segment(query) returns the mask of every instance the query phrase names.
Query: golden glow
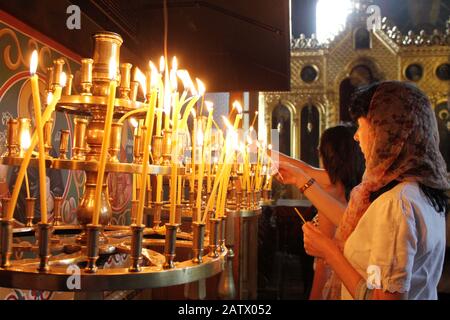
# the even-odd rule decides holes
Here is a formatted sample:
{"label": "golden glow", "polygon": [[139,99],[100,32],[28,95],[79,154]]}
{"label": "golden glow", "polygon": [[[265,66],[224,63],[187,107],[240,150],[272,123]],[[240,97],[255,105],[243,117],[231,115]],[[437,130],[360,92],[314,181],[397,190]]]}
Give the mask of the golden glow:
{"label": "golden glow", "polygon": [[133,126],[135,128],[137,128],[139,124],[137,120],[133,117],[131,117],[129,121],[132,127]]}
{"label": "golden glow", "polygon": [[30,72],[32,75],[36,74],[38,63],[38,54],[36,50],[34,50],[31,56],[30,67]]}
{"label": "golden glow", "polygon": [[114,58],[111,58],[109,64],[109,78],[112,80],[116,80],[117,68],[117,63]]}
{"label": "golden glow", "polygon": [[65,72],[62,72],[60,76],[60,85],[61,87],[65,87],[67,83],[67,76]]}
{"label": "golden glow", "polygon": [[197,145],[201,147],[202,145],[203,147],[204,139],[203,130],[202,132],[201,128],[197,133]]}
{"label": "golden glow", "polygon": [[214,109],[213,107],[214,105],[215,104],[210,101],[205,101],[205,105],[207,109],[208,112],[212,112]]}
{"label": "golden glow", "polygon": [[151,82],[150,84],[151,88],[155,88],[158,84],[159,76],[158,70],[152,61],[149,61],[149,64],[151,72]]}
{"label": "golden glow", "polygon": [[206,90],[204,83],[199,79],[197,77],[196,80],[198,88],[198,93],[201,97],[202,96],[205,94]]}
{"label": "golden glow", "polygon": [[236,109],[239,114],[242,114],[243,110],[243,109],[239,101],[234,101],[233,104],[233,108]]}
{"label": "golden glow", "polygon": [[48,105],[52,102],[53,98],[53,93],[51,92],[49,92],[47,96],[47,105]]}
{"label": "golden glow", "polygon": [[146,78],[144,74],[143,74],[139,68],[136,68],[135,73],[135,81],[137,81],[139,83],[143,93],[145,95],[147,94],[146,83]]}
{"label": "golden glow", "polygon": [[29,129],[29,127],[25,128],[24,128],[21,133],[20,142],[21,148],[26,151],[30,146],[31,144],[31,137]]}

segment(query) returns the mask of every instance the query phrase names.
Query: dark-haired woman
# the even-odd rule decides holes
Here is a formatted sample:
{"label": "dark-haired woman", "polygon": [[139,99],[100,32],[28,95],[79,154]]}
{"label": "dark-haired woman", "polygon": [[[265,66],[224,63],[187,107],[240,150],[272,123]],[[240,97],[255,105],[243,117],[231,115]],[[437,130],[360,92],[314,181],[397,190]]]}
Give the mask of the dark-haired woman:
{"label": "dark-haired woman", "polygon": [[[358,144],[353,138],[356,130],[355,126],[347,124],[326,129],[321,136],[319,148],[319,152],[322,169],[313,167],[303,161],[290,158],[282,154],[279,154],[280,161],[289,163],[304,171],[311,177],[330,195],[346,206],[351,190],[360,183],[364,170],[364,161],[362,153]],[[311,300],[319,300],[324,298],[323,289],[330,271],[322,259],[315,259],[314,276],[310,294],[309,296]],[[316,224],[321,232],[330,238],[334,237],[337,225],[331,221],[319,211],[315,218]]]}
{"label": "dark-haired woman", "polygon": [[442,272],[445,250],[445,214],[449,208],[445,191],[450,187],[445,162],[438,148],[438,137],[436,120],[428,98],[417,87],[407,83],[391,81],[372,85],[357,92],[349,111],[360,126],[354,138],[359,142],[366,161],[366,169],[361,183],[352,192],[348,206],[344,206],[328,195],[301,170],[285,164],[280,165],[280,173],[284,182],[296,184],[328,218],[335,216],[337,212],[344,213],[336,234],[337,243],[325,236],[310,223],[303,225],[305,248],[308,254],[322,258],[333,268],[333,274],[327,284],[331,299],[437,299],[437,286]]}

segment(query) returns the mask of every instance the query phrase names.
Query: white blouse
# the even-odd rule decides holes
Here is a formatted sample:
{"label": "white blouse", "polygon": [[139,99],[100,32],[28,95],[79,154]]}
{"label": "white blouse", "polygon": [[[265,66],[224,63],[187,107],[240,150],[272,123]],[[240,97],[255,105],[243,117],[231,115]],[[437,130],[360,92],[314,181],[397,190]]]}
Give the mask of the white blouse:
{"label": "white blouse", "polygon": [[[445,217],[443,213],[437,213],[420,189],[417,183],[407,182],[402,182],[376,199],[369,207],[348,239],[344,248],[344,255],[364,279],[368,280],[369,288],[382,288],[384,291],[406,293],[407,299],[418,299],[422,300],[437,299],[437,286],[442,272],[445,250]],[[341,292],[343,299],[353,299],[343,284]]]}

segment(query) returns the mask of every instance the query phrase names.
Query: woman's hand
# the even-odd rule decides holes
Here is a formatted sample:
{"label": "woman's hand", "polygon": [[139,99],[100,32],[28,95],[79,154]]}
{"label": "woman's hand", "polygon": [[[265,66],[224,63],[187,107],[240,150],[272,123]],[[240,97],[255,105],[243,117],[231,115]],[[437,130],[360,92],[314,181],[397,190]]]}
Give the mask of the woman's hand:
{"label": "woman's hand", "polygon": [[305,250],[307,254],[315,257],[322,258],[326,260],[329,255],[333,252],[338,249],[332,240],[326,236],[316,227],[312,223],[308,222],[308,223],[304,224],[302,228],[304,235],[304,244]]}
{"label": "woman's hand", "polygon": [[275,176],[277,180],[284,184],[294,185],[300,188],[302,186],[307,182],[310,178],[303,170],[290,164],[290,163],[283,161],[279,162],[278,174]]}

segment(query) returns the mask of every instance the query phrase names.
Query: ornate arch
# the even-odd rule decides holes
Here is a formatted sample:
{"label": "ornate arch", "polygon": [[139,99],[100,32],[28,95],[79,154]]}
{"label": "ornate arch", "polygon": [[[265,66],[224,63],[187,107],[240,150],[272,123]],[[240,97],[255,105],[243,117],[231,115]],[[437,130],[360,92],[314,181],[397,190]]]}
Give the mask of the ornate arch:
{"label": "ornate arch", "polygon": [[266,111],[265,120],[267,133],[270,134],[272,125],[272,114],[275,108],[280,104],[286,107],[289,111],[291,115],[291,128],[290,132],[291,140],[291,153],[294,158],[299,158],[299,122],[300,120],[298,112],[294,102],[288,97],[273,95],[265,95]]}

